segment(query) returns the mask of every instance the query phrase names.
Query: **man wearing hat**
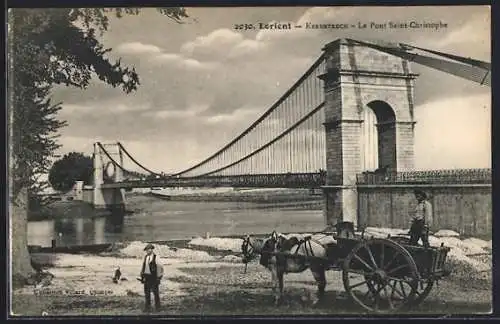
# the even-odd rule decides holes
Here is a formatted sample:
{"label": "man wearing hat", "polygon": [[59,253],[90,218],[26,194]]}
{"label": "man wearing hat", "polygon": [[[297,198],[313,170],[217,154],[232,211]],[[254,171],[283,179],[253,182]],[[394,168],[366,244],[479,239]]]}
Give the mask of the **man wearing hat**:
{"label": "man wearing hat", "polygon": [[417,204],[413,218],[412,223],[410,230],[410,244],[416,245],[421,238],[424,247],[429,247],[428,233],[429,229],[429,225],[432,224],[432,207],[431,203],[427,200],[427,196],[424,191],[416,189],[414,193],[417,200]]}
{"label": "man wearing hat", "polygon": [[156,254],[153,253],[154,247],[151,243],[148,243],[144,249],[146,252],[143,262],[140,277],[140,281],[144,284],[145,302],[145,311],[150,311],[151,307],[151,292],[153,293],[155,301],[155,309],[158,311],[160,307],[159,289],[159,285],[163,274],[163,268],[159,262],[159,259]]}

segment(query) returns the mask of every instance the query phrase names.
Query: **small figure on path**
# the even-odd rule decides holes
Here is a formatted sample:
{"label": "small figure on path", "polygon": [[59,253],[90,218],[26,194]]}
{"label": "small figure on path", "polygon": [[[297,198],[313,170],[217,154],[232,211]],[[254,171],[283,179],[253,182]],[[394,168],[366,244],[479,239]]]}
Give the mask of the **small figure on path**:
{"label": "small figure on path", "polygon": [[145,307],[144,311],[149,312],[151,309],[151,293],[153,293],[155,301],[155,309],[157,312],[160,308],[159,286],[163,273],[163,268],[159,261],[159,257],[153,253],[154,247],[150,242],[143,250],[147,252],[144,258],[140,275],[140,282],[144,284],[145,302]]}
{"label": "small figure on path", "polygon": [[410,234],[410,244],[417,245],[419,240],[422,239],[423,247],[429,247],[429,240],[428,236],[429,230],[429,224],[432,224],[432,207],[431,203],[427,200],[427,196],[425,192],[418,190],[413,191],[418,202],[415,211],[413,218],[412,223],[409,234]]}
{"label": "small figure on path", "polygon": [[116,283],[118,283],[121,277],[121,273],[119,265],[115,270],[113,278],[113,282]]}

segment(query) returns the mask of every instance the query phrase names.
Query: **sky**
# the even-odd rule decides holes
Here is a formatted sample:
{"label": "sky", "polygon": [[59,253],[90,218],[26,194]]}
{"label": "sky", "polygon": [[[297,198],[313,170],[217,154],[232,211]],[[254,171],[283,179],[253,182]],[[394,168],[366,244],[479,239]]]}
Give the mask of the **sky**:
{"label": "sky", "polygon": [[[121,142],[137,160],[150,169],[169,173],[184,169],[212,154],[247,127],[274,103],[308,68],[319,56],[324,45],[336,39],[345,37],[363,40],[396,41],[491,62],[490,41],[490,8],[485,6],[469,7],[337,7],[309,8],[302,7],[236,8],[186,8],[190,18],[180,25],[151,9],[143,9],[141,15],[111,19],[109,29],[102,37],[102,44],[113,49],[110,58],[120,58],[123,64],[136,67],[141,83],[138,91],[128,94],[96,80],[85,90],[57,86],[53,94],[54,100],[63,103],[60,118],[68,121],[68,126],[62,129],[59,141],[62,145],[59,154],[75,151],[91,154],[93,142]],[[420,75],[416,82],[415,99],[415,169],[491,168],[491,88],[414,64],[411,69]],[[243,31],[234,29],[234,24],[280,22],[305,23],[382,23],[387,21],[400,22],[418,21],[446,23],[448,27],[436,30],[418,29],[377,30],[373,29],[325,30],[300,29]]]}

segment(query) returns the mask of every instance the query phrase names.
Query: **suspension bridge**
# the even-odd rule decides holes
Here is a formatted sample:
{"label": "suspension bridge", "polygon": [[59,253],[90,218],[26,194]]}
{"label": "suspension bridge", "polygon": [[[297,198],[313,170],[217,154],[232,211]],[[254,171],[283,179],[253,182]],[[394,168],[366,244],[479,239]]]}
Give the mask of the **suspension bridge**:
{"label": "suspension bridge", "polygon": [[414,88],[417,75],[411,71],[410,64],[417,63],[489,87],[491,80],[491,63],[400,43],[369,42],[350,39],[339,39],[326,45],[321,54],[300,78],[273,104],[262,115],[231,141],[203,160],[183,170],[169,174],[151,170],[140,162],[140,158],[132,156],[120,142],[94,144],[94,187],[93,203],[108,205],[120,200],[124,189],[147,187],[234,187],[323,188],[327,200],[326,209],[339,209],[345,214],[347,205],[353,205],[358,198],[357,188],[362,185],[448,183],[489,184],[491,179],[491,170],[413,171],[414,124]]}

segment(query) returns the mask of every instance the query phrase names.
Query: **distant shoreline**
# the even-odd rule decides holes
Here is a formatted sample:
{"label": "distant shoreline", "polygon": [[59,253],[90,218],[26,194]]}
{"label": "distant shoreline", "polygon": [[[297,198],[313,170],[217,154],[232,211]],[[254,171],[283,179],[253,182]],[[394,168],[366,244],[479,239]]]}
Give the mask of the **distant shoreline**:
{"label": "distant shoreline", "polygon": [[[256,190],[239,190],[223,192],[198,192],[182,194],[168,195],[155,192],[147,192],[143,193],[137,192],[127,193],[126,196],[143,197],[168,201],[191,202],[235,202],[256,203],[260,206],[252,208],[289,208],[298,209],[319,210],[323,208],[323,196],[318,194],[311,194],[310,190],[300,189],[277,189],[264,191]],[[96,209],[89,203],[81,201],[66,201],[62,202],[58,201],[44,207],[40,210],[28,212],[28,221],[37,221],[50,220],[64,218],[76,218],[83,217],[87,218],[111,216],[112,212],[102,209]],[[126,214],[133,213],[134,208],[133,203],[127,206]]]}
{"label": "distant shoreline", "polygon": [[207,192],[197,193],[175,194],[164,194],[156,192],[140,193],[133,193],[130,195],[142,195],[148,197],[152,197],[164,200],[177,201],[197,201],[236,202],[272,203],[297,205],[297,203],[302,204],[323,204],[323,196],[318,194],[311,194],[309,190],[288,190],[276,189],[278,190],[260,191],[246,190],[238,191],[217,192],[211,193]]}
{"label": "distant shoreline", "polygon": [[251,203],[259,204],[256,206],[252,206],[252,209],[269,208],[276,208],[285,209],[290,208],[296,210],[300,209],[315,210],[321,210],[323,207],[323,197],[310,197],[298,195],[270,196],[237,195],[214,194],[210,195],[203,194],[199,195],[176,195],[168,196],[152,193],[148,194],[140,194],[146,197],[167,201],[188,202],[228,202]]}

